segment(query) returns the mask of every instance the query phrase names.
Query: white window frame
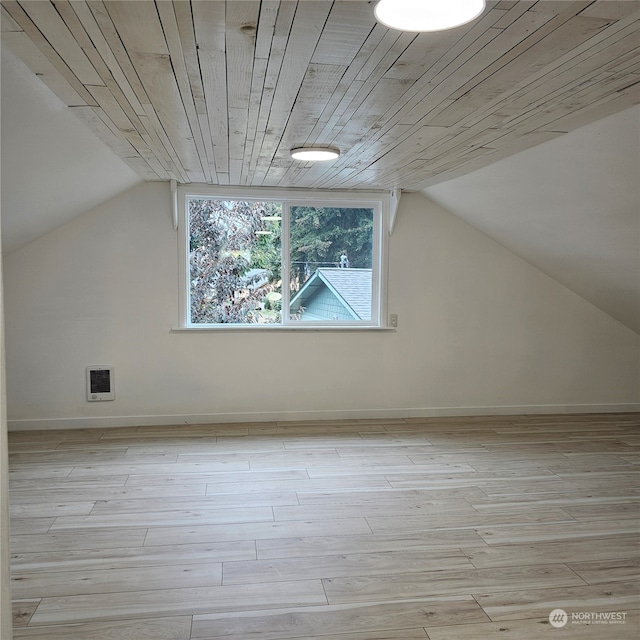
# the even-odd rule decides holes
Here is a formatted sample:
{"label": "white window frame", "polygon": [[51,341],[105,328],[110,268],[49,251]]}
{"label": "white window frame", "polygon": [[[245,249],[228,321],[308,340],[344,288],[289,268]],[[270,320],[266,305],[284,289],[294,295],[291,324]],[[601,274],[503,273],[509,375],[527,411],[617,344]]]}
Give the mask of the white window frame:
{"label": "white window frame", "polygon": [[[216,331],[341,330],[366,330],[387,329],[387,296],[388,248],[390,200],[388,193],[368,191],[293,190],[241,187],[213,187],[209,185],[191,184],[177,187],[178,211],[179,307],[178,329],[192,331]],[[283,275],[283,312],[281,322],[272,324],[238,323],[190,323],[190,307],[188,210],[187,203],[191,198],[243,200],[267,200],[283,203],[282,237],[281,247]],[[289,234],[290,208],[296,206],[372,208],[374,217],[374,234],[372,246],[372,318],[368,321],[297,321],[288,319],[290,292],[286,284],[289,267]]]}

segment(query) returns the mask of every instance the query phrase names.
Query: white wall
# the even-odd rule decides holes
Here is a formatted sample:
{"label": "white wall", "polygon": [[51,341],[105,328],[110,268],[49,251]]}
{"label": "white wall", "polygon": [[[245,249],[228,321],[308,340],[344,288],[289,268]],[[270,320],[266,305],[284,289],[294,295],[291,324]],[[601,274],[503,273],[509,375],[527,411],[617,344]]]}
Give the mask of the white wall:
{"label": "white wall", "polygon": [[[398,332],[197,332],[171,332],[177,321],[177,239],[172,228],[168,185],[142,184],[6,257],[5,266],[8,407],[11,428],[281,419],[638,409],[640,337],[639,336],[420,194],[404,194],[390,248],[390,312],[399,314]],[[116,401],[90,404],[85,399],[85,366],[92,364],[115,365]]]}
{"label": "white wall", "polygon": [[[79,120],[82,109],[70,108],[61,100],[6,45],[4,40],[0,43],[1,117],[2,143],[0,147],[0,158],[2,162],[2,187],[0,198],[5,212],[2,234],[3,250],[8,254],[134,185],[143,182],[141,178],[88,128]],[[28,212],[27,216],[15,212]]]}
{"label": "white wall", "polygon": [[[5,374],[4,308],[2,286],[2,267],[0,262],[0,638],[4,640],[12,640],[12,601],[10,577],[10,541],[9,508],[8,451],[6,411]],[[0,261],[2,257],[1,241],[0,243]]]}
{"label": "white wall", "polygon": [[426,196],[471,224],[640,334],[640,147],[640,103],[632,108],[619,112],[472,172],[425,189]]}

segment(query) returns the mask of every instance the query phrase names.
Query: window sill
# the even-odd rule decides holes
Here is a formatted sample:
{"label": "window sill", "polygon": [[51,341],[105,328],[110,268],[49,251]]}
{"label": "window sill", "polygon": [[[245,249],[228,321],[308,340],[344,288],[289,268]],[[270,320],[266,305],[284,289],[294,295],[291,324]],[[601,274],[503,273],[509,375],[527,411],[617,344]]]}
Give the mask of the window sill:
{"label": "window sill", "polygon": [[223,326],[185,327],[175,327],[170,329],[170,333],[229,332],[288,332],[292,331],[313,332],[392,332],[397,332],[397,328],[393,327],[367,326],[319,326],[265,325],[221,325]]}

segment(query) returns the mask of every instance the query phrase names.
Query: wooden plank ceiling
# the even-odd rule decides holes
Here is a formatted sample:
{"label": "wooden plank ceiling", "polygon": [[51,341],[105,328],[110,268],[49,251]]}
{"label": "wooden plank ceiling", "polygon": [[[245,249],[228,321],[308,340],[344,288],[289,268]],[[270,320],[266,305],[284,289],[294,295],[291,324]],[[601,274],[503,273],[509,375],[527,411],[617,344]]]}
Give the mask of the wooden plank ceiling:
{"label": "wooden plank ceiling", "polygon": [[[42,80],[130,166],[147,180],[290,187],[415,190],[463,174],[640,102],[639,4],[634,0],[496,1],[473,23],[447,32],[416,34],[388,30],[375,22],[371,2],[364,0],[127,0],[2,0],[2,39]],[[337,161],[313,165],[290,160],[290,148],[313,143],[336,145],[343,153]]]}

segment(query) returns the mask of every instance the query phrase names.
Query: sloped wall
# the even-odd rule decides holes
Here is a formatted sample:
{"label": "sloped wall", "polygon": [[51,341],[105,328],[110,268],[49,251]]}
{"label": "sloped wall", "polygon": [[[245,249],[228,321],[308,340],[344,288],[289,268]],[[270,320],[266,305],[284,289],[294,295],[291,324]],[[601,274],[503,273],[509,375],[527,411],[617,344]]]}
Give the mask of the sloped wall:
{"label": "sloped wall", "polygon": [[[16,428],[283,419],[301,419],[456,414],[636,409],[640,400],[639,339],[636,334],[420,194],[404,194],[390,246],[390,312],[399,314],[398,332],[172,332],[177,323],[177,237],[172,228],[168,185],[149,183],[134,188],[6,257],[5,268],[8,403],[10,426]],[[85,367],[91,364],[115,365],[116,401],[90,404],[85,399]]]}

